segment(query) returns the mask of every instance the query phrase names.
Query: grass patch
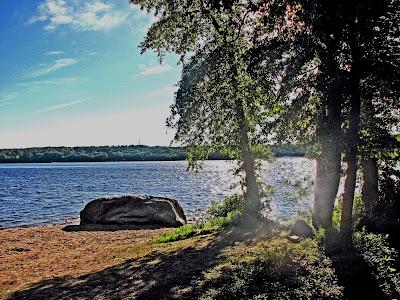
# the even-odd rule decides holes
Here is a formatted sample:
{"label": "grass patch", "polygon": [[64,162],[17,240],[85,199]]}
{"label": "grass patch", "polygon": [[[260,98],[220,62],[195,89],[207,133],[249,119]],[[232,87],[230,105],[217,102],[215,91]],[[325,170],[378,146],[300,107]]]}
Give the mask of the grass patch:
{"label": "grass patch", "polygon": [[155,241],[157,243],[164,243],[176,241],[186,239],[191,237],[195,235],[197,231],[197,227],[193,224],[188,224],[190,225],[184,225],[171,231],[165,232],[160,235]]}
{"label": "grass patch", "polygon": [[223,271],[221,276],[211,284],[207,291],[203,294],[202,299],[339,299],[343,298],[343,289],[339,284],[332,263],[319,246],[316,239],[305,239],[296,244],[289,242],[285,237],[276,237],[260,244],[258,254],[242,259],[233,260],[230,266]]}
{"label": "grass patch", "polygon": [[204,234],[211,233],[220,229],[231,225],[237,222],[241,215],[240,213],[236,212],[228,213],[226,217],[217,217],[209,220],[205,223],[196,225],[197,224],[192,224],[184,225],[171,231],[165,232],[160,235],[155,241],[157,243],[166,243],[181,240],[187,239],[194,236]]}
{"label": "grass patch", "polygon": [[[235,252],[220,260],[216,267],[206,272],[206,281],[200,290],[196,292],[199,299],[358,299],[370,297],[378,299],[398,299],[400,292],[400,273],[396,264],[397,252],[388,246],[385,236],[362,231],[354,234],[355,250],[348,253],[326,254],[321,242],[325,232],[318,232],[314,238],[304,238],[298,243],[293,243],[287,240],[288,231],[280,229],[279,233],[273,236],[266,237],[262,242],[255,242],[250,245],[240,243],[235,246]],[[235,213],[228,213],[226,217],[216,217],[201,225],[187,225],[166,233],[159,237],[158,242],[162,243],[180,240],[201,234],[212,232],[236,222],[238,217]],[[193,244],[190,239],[186,244]]]}
{"label": "grass patch", "polygon": [[237,223],[241,217],[241,213],[237,211],[233,211],[235,212],[229,212],[226,217],[222,216],[213,218],[209,220],[203,225],[201,225],[202,229],[213,228],[217,228],[226,227]]}
{"label": "grass patch", "polygon": [[167,243],[187,239],[196,235],[205,234],[220,230],[222,228],[238,223],[241,217],[241,212],[243,208],[244,202],[242,195],[232,195],[234,196],[227,197],[220,203],[216,202],[212,202],[211,206],[208,211],[209,219],[202,223],[198,224],[191,224],[185,225],[171,231],[165,232],[158,237],[155,241],[157,243]]}

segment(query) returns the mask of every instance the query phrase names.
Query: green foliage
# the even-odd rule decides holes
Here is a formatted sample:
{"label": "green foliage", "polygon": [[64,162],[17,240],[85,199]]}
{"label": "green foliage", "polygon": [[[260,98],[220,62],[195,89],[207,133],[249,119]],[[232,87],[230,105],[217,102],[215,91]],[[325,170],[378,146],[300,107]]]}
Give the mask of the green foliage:
{"label": "green foliage", "polygon": [[366,210],[365,205],[364,203],[361,195],[356,195],[354,196],[353,205],[353,214],[357,216],[359,218],[365,215],[366,214]]}
{"label": "green foliage", "polygon": [[255,158],[266,160],[270,160],[272,156],[272,150],[270,146],[261,144],[256,144],[258,145],[252,145],[251,147],[251,151],[253,154]]}
{"label": "green foliage", "polygon": [[[170,147],[154,146],[132,145],[130,146],[101,146],[79,147],[44,147],[20,149],[0,149],[0,163],[38,163],[61,162],[93,162],[116,161],[154,161],[177,160],[183,160],[188,159],[189,163],[197,160],[212,160],[235,159],[240,155],[240,151],[232,147],[223,148],[219,147],[197,147],[188,149],[183,147]],[[281,148],[279,146],[274,148],[273,154],[279,156],[286,155],[285,147]],[[264,155],[268,152],[269,147],[263,145]]]}
{"label": "green foliage", "polygon": [[231,211],[233,212],[228,212],[226,216],[221,216],[212,218],[207,222],[201,227],[205,229],[210,228],[216,228],[225,227],[236,224],[240,219],[242,215],[243,214],[239,211]]}
{"label": "green foliage", "polygon": [[209,290],[203,299],[343,299],[342,288],[338,285],[336,276],[331,262],[318,247],[317,241],[310,239],[305,239],[300,243],[297,244],[289,243],[286,239],[271,239],[263,245],[259,255],[256,258],[234,261],[233,269],[226,270],[215,287]]}
{"label": "green foliage", "polygon": [[[360,195],[355,195],[354,197],[353,208],[353,212],[354,228],[357,224],[357,221],[361,218],[366,214],[365,204],[363,203],[362,196]],[[334,207],[333,213],[332,216],[332,224],[334,229],[339,230],[340,230],[341,215],[342,209],[342,202],[343,200],[341,196],[337,202]]]}
{"label": "green foliage", "polygon": [[184,225],[174,230],[162,233],[155,241],[157,243],[164,243],[182,240],[189,238],[193,236],[197,233],[197,229],[196,225],[190,224],[188,225]]}
{"label": "green foliage", "polygon": [[[141,46],[142,51],[155,50],[162,61],[166,52],[173,52],[181,56],[183,69],[168,124],[177,130],[175,139],[189,148],[204,147],[201,151],[212,147],[234,149],[233,157],[241,159],[246,155],[246,184],[254,195],[259,196],[253,174],[255,173],[250,151],[259,152],[253,146],[272,142],[307,146],[304,151],[319,157],[323,169],[340,167],[341,154],[352,149],[360,149],[359,158],[372,156],[387,163],[397,164],[400,152],[399,143],[393,135],[393,131],[398,132],[400,83],[399,68],[400,31],[397,25],[399,17],[399,0],[379,1],[338,1],[334,6],[332,2],[298,1],[249,1],[130,0],[145,10],[154,13],[157,18],[149,30]],[[317,191],[329,188],[335,191],[338,183],[337,178],[331,178],[330,182]],[[194,151],[189,160],[204,159],[204,153]],[[335,226],[339,227],[340,212],[337,208],[333,217]],[[325,200],[333,204],[335,198],[327,193]],[[298,194],[303,197],[307,192],[306,187],[301,187]],[[355,191],[353,186],[345,192]],[[396,203],[394,212],[400,206]]]}
{"label": "green foliage", "polygon": [[[246,198],[253,203],[247,206],[253,215],[258,213],[263,194],[256,177],[257,169],[254,162],[255,158],[270,158],[271,152],[266,142],[268,134],[260,127],[268,112],[268,99],[275,96],[272,88],[275,84],[259,84],[248,71],[249,59],[248,51],[255,42],[251,33],[252,25],[259,18],[252,18],[242,4],[232,2],[233,6],[228,10],[216,10],[206,1],[197,1],[133,0],[131,2],[139,5],[142,9],[154,12],[158,18],[152,25],[141,45],[142,51],[156,50],[161,60],[166,52],[174,52],[181,56],[182,74],[171,110],[171,115],[166,124],[177,131],[174,140],[190,149],[189,160],[191,167],[197,167],[194,161],[204,159],[207,152],[212,148],[230,152],[230,156],[238,160],[241,171],[236,173],[244,178],[243,184],[246,188]],[[267,207],[268,199],[263,200]]]}
{"label": "green foliage", "polygon": [[341,212],[342,206],[341,204],[342,202],[340,198],[339,201],[335,204],[332,216],[332,224],[333,228],[339,231],[340,227],[341,216]]}
{"label": "green foliage", "polygon": [[208,210],[208,214],[211,218],[226,217],[229,213],[234,212],[242,212],[244,207],[244,199],[243,195],[235,195],[224,198],[222,202],[212,201],[211,200],[211,205],[209,209]]}
{"label": "green foliage", "polygon": [[315,239],[318,243],[319,245],[323,245],[325,244],[326,234],[326,230],[324,228],[320,227],[316,230],[315,231]]}
{"label": "green foliage", "polygon": [[356,249],[361,255],[372,271],[372,274],[382,290],[389,299],[398,299],[400,296],[400,269],[396,262],[398,254],[395,250],[388,245],[387,240],[387,236],[380,234],[376,234],[363,231],[359,231],[354,234],[354,240]]}
{"label": "green foliage", "polygon": [[185,148],[177,147],[164,147],[158,146],[152,147],[140,145],[122,146],[76,147],[49,147],[37,148],[15,149],[4,149],[0,150],[0,163],[37,163],[60,162],[91,162],[114,161],[141,161],[145,160],[149,161],[160,160],[183,160],[187,157]]}
{"label": "green foliage", "polygon": [[241,212],[237,211],[228,212],[226,216],[221,216],[215,217],[210,219],[204,223],[198,224],[192,224],[184,225],[171,231],[164,232],[154,241],[157,243],[165,243],[170,242],[187,239],[194,236],[203,234],[207,234],[212,232],[217,231],[225,227],[232,225],[237,224],[241,216]]}
{"label": "green foliage", "polygon": [[374,217],[378,226],[385,229],[392,231],[396,231],[400,230],[400,169],[398,165],[394,167],[388,166],[382,168],[379,180],[380,185],[379,190],[379,200],[376,206],[373,211]]}

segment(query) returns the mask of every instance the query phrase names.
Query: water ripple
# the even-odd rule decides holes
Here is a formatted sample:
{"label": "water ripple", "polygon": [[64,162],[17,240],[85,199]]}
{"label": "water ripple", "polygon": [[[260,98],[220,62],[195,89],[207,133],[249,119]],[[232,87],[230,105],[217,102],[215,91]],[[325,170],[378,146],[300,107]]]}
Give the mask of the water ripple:
{"label": "water ripple", "polygon": [[[0,227],[12,227],[26,225],[36,225],[46,223],[62,223],[67,218],[76,217],[87,202],[99,197],[132,194],[143,194],[171,197],[179,200],[189,219],[193,220],[208,207],[211,200],[219,200],[235,192],[229,188],[239,181],[227,172],[233,167],[232,162],[222,161],[206,161],[203,170],[198,173],[186,171],[187,165],[183,160],[173,162],[121,162],[99,163],[71,163],[0,165]],[[262,170],[266,183],[274,186],[272,197],[273,216],[289,217],[296,213],[299,208],[304,209],[310,206],[310,180],[313,176],[314,169],[313,162],[305,158],[278,158],[271,164],[264,163]]]}

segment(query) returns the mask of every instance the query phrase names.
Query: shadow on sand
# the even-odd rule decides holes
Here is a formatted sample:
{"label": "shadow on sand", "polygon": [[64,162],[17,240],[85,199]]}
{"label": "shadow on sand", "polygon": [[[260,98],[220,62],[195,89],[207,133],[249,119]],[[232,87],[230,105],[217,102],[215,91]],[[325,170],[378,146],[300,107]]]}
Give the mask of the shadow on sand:
{"label": "shadow on sand", "polygon": [[[175,298],[184,299],[194,299],[203,278],[203,272],[215,266],[223,254],[224,249],[238,241],[249,243],[254,239],[255,235],[242,229],[236,229],[209,237],[209,243],[202,243],[196,247],[192,246],[177,251],[153,253],[143,258],[127,260],[120,264],[94,273],[75,278],[69,276],[44,280],[30,286],[24,290],[13,293],[8,299],[171,299]],[[76,229],[76,227],[70,227],[66,230]],[[94,230],[92,227],[84,230]]]}
{"label": "shadow on sand", "polygon": [[[246,246],[255,240],[271,237],[274,227],[263,228],[262,233],[243,229],[234,229],[217,234],[204,236],[201,243],[194,243],[189,247],[177,250],[155,251],[145,257],[136,259],[128,259],[121,263],[94,273],[75,278],[68,276],[44,280],[31,285],[25,290],[15,292],[7,299],[58,299],[62,300],[71,299],[197,299],[206,286],[210,283],[204,273],[219,264],[227,254],[224,250],[238,242],[243,242]],[[330,255],[340,285],[344,287],[344,299],[387,299],[376,281],[372,276],[372,271],[360,255],[353,253]],[[98,230],[93,227],[79,226],[74,227],[68,226],[67,230]],[[226,281],[223,273],[217,281]],[[103,230],[119,230],[107,228]]]}

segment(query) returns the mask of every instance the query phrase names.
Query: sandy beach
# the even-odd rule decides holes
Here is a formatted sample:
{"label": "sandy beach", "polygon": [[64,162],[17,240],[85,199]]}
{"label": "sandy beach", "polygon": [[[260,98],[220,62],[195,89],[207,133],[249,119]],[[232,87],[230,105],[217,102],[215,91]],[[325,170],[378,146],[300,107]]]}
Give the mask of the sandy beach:
{"label": "sandy beach", "polygon": [[99,228],[79,231],[64,231],[64,226],[58,226],[21,228],[0,230],[1,251],[0,256],[0,299],[66,299],[193,299],[199,297],[198,293],[202,293],[204,284],[220,274],[221,267],[226,266],[228,258],[240,259],[258,252],[259,247],[256,241],[262,236],[266,237],[265,232],[250,234],[237,230],[217,231],[170,243],[158,244],[154,242],[154,238],[167,229],[126,230],[110,231],[99,231]]}
{"label": "sandy beach", "polygon": [[161,233],[163,229],[144,230],[96,231],[88,231],[66,232],[61,229],[65,226],[59,225],[55,226],[20,228],[0,230],[1,249],[0,254],[0,298],[5,299],[16,291],[22,290],[35,283],[51,278],[68,276],[76,278],[85,274],[94,273],[116,264],[123,260],[130,258],[138,258],[147,254],[151,251],[153,237]]}

